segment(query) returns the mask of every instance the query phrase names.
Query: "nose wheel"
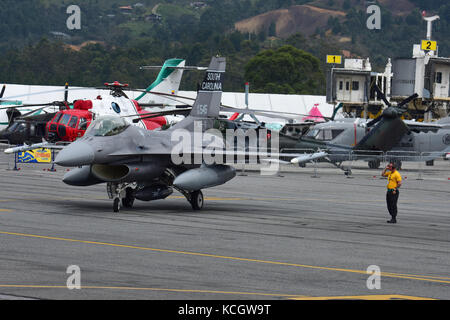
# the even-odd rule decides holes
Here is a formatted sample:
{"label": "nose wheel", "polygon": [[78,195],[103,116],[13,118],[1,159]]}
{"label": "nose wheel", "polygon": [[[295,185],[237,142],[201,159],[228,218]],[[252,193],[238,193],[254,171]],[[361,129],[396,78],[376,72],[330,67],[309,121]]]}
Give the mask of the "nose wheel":
{"label": "nose wheel", "polygon": [[204,202],[204,198],[203,194],[201,190],[197,190],[199,191],[195,191],[190,194],[190,201],[191,205],[194,210],[200,210],[203,208]]}
{"label": "nose wheel", "polygon": [[126,208],[132,208],[135,200],[134,191],[137,187],[137,183],[123,183],[119,184],[113,183],[107,183],[107,191],[109,198],[113,200],[113,212],[118,213],[122,206]]}
{"label": "nose wheel", "polygon": [[132,208],[135,200],[135,198],[133,194],[133,189],[131,188],[127,188],[126,191],[126,195],[123,199],[122,197],[122,204],[124,208]]}
{"label": "nose wheel", "polygon": [[378,169],[380,167],[381,161],[377,159],[378,160],[370,160],[368,163],[369,168],[374,169]]}

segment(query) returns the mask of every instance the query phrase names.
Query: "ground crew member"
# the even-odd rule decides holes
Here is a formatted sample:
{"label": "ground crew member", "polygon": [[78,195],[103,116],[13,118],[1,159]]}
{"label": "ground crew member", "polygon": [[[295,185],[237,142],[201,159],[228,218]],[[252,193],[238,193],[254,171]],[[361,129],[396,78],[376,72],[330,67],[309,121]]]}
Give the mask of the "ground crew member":
{"label": "ground crew member", "polygon": [[391,216],[391,220],[388,220],[387,223],[397,223],[396,216],[397,218],[397,203],[399,196],[399,189],[402,184],[402,179],[400,173],[396,169],[396,165],[392,162],[390,162],[383,171],[382,174],[383,177],[388,177],[388,181],[386,198],[388,210]]}

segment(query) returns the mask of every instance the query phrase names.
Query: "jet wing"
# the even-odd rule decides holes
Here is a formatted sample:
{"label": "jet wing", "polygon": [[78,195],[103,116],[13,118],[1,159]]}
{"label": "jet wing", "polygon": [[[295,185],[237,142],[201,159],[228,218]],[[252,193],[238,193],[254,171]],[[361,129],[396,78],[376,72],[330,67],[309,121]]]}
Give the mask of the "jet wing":
{"label": "jet wing", "polygon": [[[221,155],[225,156],[248,157],[258,157],[262,159],[269,159],[265,162],[272,162],[276,161],[280,163],[297,163],[306,162],[329,156],[329,154],[325,152],[319,152],[311,154],[288,153],[272,152],[268,150],[264,152],[243,150],[244,149],[234,150],[225,150],[218,148],[198,147],[200,148],[193,148],[191,152],[183,154],[200,155],[208,155],[217,156]],[[123,149],[109,154],[109,156],[115,156],[119,157],[124,156],[134,156],[157,155],[173,155],[171,149],[167,148],[168,149],[163,148],[147,149],[146,148],[138,150],[132,149]],[[298,159],[297,162],[290,162],[279,160],[275,160],[273,159],[288,158]]]}

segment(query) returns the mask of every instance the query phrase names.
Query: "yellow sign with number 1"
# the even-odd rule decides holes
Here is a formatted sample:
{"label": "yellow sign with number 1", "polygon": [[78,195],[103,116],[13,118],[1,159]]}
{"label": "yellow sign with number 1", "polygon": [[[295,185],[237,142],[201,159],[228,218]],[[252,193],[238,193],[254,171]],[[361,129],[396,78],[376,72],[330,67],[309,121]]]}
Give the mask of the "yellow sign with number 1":
{"label": "yellow sign with number 1", "polygon": [[341,64],[342,58],[340,55],[327,55],[327,63],[332,64]]}
{"label": "yellow sign with number 1", "polygon": [[422,40],[421,49],[427,51],[436,51],[437,49],[437,43],[436,41],[426,40]]}

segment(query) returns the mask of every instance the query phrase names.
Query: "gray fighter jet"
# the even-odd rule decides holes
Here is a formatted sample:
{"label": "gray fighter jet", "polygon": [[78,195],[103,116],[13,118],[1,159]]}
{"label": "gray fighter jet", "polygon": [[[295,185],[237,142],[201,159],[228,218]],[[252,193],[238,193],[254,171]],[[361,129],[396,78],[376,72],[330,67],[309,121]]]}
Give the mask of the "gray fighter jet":
{"label": "gray fighter jet", "polygon": [[[100,117],[91,124],[84,137],[74,142],[62,150],[55,159],[56,164],[68,167],[77,167],[66,174],[62,180],[67,184],[77,186],[85,186],[106,183],[108,195],[113,201],[113,212],[118,212],[122,205],[127,208],[131,208],[135,200],[149,201],[167,198],[175,189],[184,195],[194,210],[202,209],[204,201],[202,189],[223,184],[235,177],[236,173],[233,167],[221,164],[209,164],[186,161],[179,163],[173,159],[182,156],[192,159],[206,147],[205,139],[201,139],[200,146],[193,140],[190,154],[178,154],[174,157],[174,150],[178,150],[179,142],[173,139],[175,133],[193,133],[200,129],[202,134],[208,129],[213,128],[214,122],[219,116],[224,75],[226,63],[225,58],[213,57],[200,88],[190,115],[176,125],[165,131],[150,131],[128,124],[124,119],[116,117]],[[222,137],[215,137],[217,141],[225,143]]]}

